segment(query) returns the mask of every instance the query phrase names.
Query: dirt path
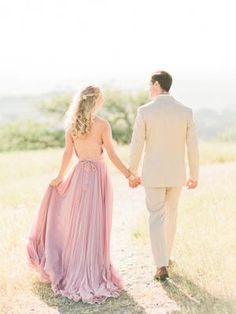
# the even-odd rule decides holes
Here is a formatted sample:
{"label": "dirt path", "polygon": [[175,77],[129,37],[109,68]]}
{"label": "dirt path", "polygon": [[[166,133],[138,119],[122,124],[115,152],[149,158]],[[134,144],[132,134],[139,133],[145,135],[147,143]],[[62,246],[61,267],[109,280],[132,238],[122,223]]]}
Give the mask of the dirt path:
{"label": "dirt path", "polygon": [[[114,203],[115,205],[113,217],[113,227],[112,234],[111,253],[115,264],[118,268],[124,280],[126,288],[125,297],[126,301],[121,298],[119,306],[121,308],[116,313],[166,313],[180,310],[175,301],[169,298],[161,284],[153,279],[155,269],[149,245],[143,245],[135,240],[132,234],[138,220],[142,214],[146,214],[144,191],[142,187],[133,190],[127,188],[126,183],[120,176],[113,178],[114,190]],[[130,201],[128,203],[124,202],[126,198]],[[123,199],[120,198],[121,194],[125,196]]]}

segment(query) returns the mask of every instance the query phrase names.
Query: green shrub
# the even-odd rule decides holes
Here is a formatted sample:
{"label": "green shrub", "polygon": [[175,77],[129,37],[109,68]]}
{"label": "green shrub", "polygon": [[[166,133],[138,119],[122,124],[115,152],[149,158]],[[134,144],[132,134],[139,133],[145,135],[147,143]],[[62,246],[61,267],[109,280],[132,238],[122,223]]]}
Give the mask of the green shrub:
{"label": "green shrub", "polygon": [[39,149],[51,147],[62,147],[64,144],[64,131],[60,129],[56,129],[45,123],[40,123],[30,120],[18,120],[13,122],[2,124],[0,130],[0,151],[26,150],[35,149]]}

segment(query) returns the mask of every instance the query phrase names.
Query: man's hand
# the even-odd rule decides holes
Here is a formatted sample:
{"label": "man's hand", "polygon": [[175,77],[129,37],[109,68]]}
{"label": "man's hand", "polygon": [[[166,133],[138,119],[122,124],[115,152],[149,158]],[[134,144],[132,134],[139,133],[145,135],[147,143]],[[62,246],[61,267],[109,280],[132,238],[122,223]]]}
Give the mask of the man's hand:
{"label": "man's hand", "polygon": [[194,179],[189,178],[186,183],[187,190],[188,189],[193,189],[197,187],[198,183],[198,181],[196,180],[192,180]]}
{"label": "man's hand", "polygon": [[132,174],[128,177],[129,185],[129,187],[134,188],[136,188],[139,184],[140,186],[141,181],[140,178]]}

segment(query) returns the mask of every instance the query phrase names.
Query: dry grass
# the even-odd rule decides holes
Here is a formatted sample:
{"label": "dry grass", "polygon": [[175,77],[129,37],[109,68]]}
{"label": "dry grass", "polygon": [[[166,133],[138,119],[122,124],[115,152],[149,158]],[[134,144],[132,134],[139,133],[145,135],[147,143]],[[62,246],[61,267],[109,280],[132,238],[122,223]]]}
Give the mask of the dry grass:
{"label": "dry grass", "polygon": [[201,164],[218,163],[223,163],[236,160],[236,143],[234,142],[200,142],[200,146],[199,144],[200,150]]}
{"label": "dry grass", "polygon": [[[209,305],[205,308],[209,309],[209,313],[228,313],[235,298],[235,252],[235,237],[236,221],[235,194],[236,178],[235,163],[227,162],[233,159],[232,154],[235,150],[235,145],[221,147],[213,144],[211,151],[209,144],[201,147],[202,162],[210,165],[204,166],[200,187],[197,191],[186,192],[182,194],[175,250],[175,256],[178,261],[178,265],[175,275],[175,281],[185,292],[195,295]],[[0,235],[1,239],[0,250],[1,257],[0,264],[0,288],[1,296],[0,313],[31,313],[30,308],[35,313],[69,313],[68,309],[70,305],[70,313],[79,313],[72,303],[66,300],[62,301],[53,297],[50,287],[42,289],[36,279],[36,275],[29,273],[25,260],[25,247],[26,235],[30,227],[33,213],[37,206],[48,183],[57,173],[62,153],[62,149],[50,149],[42,151],[37,151],[1,153],[0,158],[1,187],[0,192]],[[142,249],[142,245],[146,246],[148,242],[146,223],[146,212],[143,211],[137,224],[131,231],[134,235],[136,245]],[[184,313],[190,313],[190,306],[181,293],[174,288],[167,288],[167,293],[181,305]],[[147,309],[143,309],[133,302],[131,298],[124,294],[122,297],[124,302],[132,304],[133,313],[148,313]],[[104,313],[117,313],[122,310],[125,314],[125,308],[119,309],[114,301],[110,299]],[[99,313],[98,307],[92,307],[82,304],[79,308],[82,313]],[[127,147],[118,147],[122,159],[127,160]],[[209,164],[215,161],[226,162],[217,166]],[[117,171],[108,163],[112,173],[116,176]],[[215,301],[215,312],[210,311]],[[36,303],[38,310],[34,309]],[[126,199],[126,203],[130,201]]]}
{"label": "dry grass", "polygon": [[[203,166],[201,167],[200,185],[197,190],[189,191],[184,189],[182,193],[179,205],[178,218],[178,226],[174,249],[174,259],[178,262],[175,268],[174,283],[178,282],[177,287],[170,285],[167,290],[172,298],[174,298],[182,306],[182,313],[234,313],[236,310],[236,290],[235,286],[236,278],[236,193],[236,162],[228,162],[228,163]],[[139,244],[145,247],[149,242],[147,223],[148,216],[147,212],[142,212],[137,224],[133,230],[133,234]],[[195,297],[201,304],[201,306],[195,305],[187,298],[183,297],[183,292]]]}

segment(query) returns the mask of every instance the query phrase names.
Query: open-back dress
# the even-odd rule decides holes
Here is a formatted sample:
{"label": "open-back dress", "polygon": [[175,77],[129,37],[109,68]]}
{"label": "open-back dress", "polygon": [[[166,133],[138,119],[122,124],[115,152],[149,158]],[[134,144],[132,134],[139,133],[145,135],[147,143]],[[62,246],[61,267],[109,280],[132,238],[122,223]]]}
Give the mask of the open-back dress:
{"label": "open-back dress", "polygon": [[79,159],[77,152],[78,161],[68,172],[61,183],[56,187],[48,185],[38,208],[27,242],[27,258],[29,265],[39,271],[41,280],[51,283],[51,287],[55,294],[64,296],[75,301],[81,301],[85,303],[103,303],[109,297],[118,297],[124,287],[122,279],[112,264],[110,254],[110,239],[112,220],[113,192],[110,178],[104,158],[103,149],[100,157],[93,159]]}

